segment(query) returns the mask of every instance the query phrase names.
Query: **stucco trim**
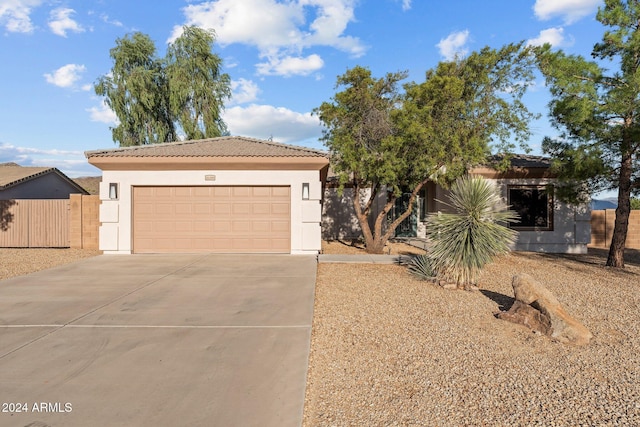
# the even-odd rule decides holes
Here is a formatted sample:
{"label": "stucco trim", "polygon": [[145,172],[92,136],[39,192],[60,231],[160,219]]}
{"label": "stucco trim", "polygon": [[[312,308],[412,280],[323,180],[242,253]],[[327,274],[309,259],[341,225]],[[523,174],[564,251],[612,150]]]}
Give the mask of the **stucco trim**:
{"label": "stucco trim", "polygon": [[193,170],[197,169],[236,170],[322,170],[328,166],[329,159],[321,157],[256,157],[234,156],[232,157],[92,157],[88,159],[89,163],[103,170]]}

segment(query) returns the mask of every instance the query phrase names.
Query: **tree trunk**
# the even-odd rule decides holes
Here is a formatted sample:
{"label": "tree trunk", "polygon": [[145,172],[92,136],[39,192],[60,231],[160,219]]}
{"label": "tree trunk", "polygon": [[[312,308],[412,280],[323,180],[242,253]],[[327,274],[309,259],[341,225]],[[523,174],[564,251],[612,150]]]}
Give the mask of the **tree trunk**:
{"label": "tree trunk", "polygon": [[[354,194],[353,201],[355,212],[361,228],[365,242],[365,248],[367,253],[374,254],[383,254],[386,243],[390,239],[398,225],[411,214],[414,202],[420,189],[425,185],[428,180],[427,178],[414,188],[410,199],[408,209],[403,213],[391,224],[390,223],[384,233],[383,229],[388,212],[392,209],[395,204],[396,196],[389,199],[382,210],[378,215],[375,221],[373,231],[371,228],[368,219],[372,202],[371,198],[364,209],[360,204],[359,194],[360,190],[359,186],[354,185]],[[377,191],[372,190],[373,197],[377,197]]]}
{"label": "tree trunk", "polygon": [[632,159],[630,154],[624,153],[621,164],[618,191],[618,204],[616,209],[615,224],[610,248],[606,265],[611,267],[624,268],[624,252],[628,228],[630,212],[631,177],[632,175]]}

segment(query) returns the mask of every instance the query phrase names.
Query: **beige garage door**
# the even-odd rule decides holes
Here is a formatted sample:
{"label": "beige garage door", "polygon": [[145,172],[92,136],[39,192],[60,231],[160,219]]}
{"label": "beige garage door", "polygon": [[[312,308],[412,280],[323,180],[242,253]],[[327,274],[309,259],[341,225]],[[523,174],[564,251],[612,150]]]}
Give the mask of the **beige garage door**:
{"label": "beige garage door", "polygon": [[195,187],[134,187],[133,196],[133,251],[139,253],[213,252],[226,253],[290,253],[290,187],[233,186]]}

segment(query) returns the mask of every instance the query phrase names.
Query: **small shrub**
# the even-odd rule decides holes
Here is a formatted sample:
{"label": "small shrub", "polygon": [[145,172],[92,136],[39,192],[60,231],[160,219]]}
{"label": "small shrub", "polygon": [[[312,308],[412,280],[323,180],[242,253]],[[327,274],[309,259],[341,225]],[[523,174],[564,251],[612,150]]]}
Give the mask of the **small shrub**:
{"label": "small shrub", "polygon": [[436,275],[434,269],[433,269],[431,260],[428,255],[425,254],[414,257],[408,266],[408,270],[410,273],[423,280],[427,280],[434,281]]}

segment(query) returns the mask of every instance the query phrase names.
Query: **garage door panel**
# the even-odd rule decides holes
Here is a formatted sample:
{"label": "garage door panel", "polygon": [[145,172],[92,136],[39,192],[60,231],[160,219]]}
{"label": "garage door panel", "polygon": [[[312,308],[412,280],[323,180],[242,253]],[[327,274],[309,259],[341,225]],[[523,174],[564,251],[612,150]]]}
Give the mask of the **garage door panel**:
{"label": "garage door panel", "polygon": [[159,203],[155,205],[155,208],[153,213],[156,215],[173,215],[174,211],[174,204],[160,203]]}
{"label": "garage door panel", "polygon": [[211,204],[201,203],[195,203],[193,204],[194,208],[194,213],[200,215],[210,215],[212,211],[212,207]]}
{"label": "garage door panel", "polygon": [[218,216],[221,215],[231,215],[232,211],[232,205],[229,203],[223,203],[215,202],[211,205],[212,207],[213,214]]}
{"label": "garage door panel", "polygon": [[150,197],[157,198],[170,198],[173,196],[175,187],[155,187],[155,189],[154,194]]}
{"label": "garage door panel", "polygon": [[230,187],[231,189],[231,193],[234,198],[248,198],[252,193],[252,188],[250,187],[242,187],[238,186],[240,187]]}
{"label": "garage door panel", "polygon": [[215,221],[211,222],[212,227],[212,231],[216,232],[217,233],[231,233],[232,231],[232,222],[229,220],[225,221]]}
{"label": "garage door panel", "polygon": [[290,229],[290,223],[286,221],[271,221],[270,226],[271,224],[271,231],[281,233],[279,234],[288,233]]}
{"label": "garage door panel", "polygon": [[193,212],[193,208],[194,208],[192,204],[182,202],[175,205],[175,214],[178,215],[186,214],[190,214]]}
{"label": "garage door panel", "polygon": [[282,198],[288,200],[290,197],[290,187],[271,187],[272,198],[273,197]]}
{"label": "garage door panel", "polygon": [[287,203],[272,203],[271,206],[271,213],[274,215],[282,215],[289,214],[290,212],[290,205]]}
{"label": "garage door panel", "polygon": [[235,233],[247,233],[251,231],[251,222],[249,221],[233,221],[232,224],[232,231]]}
{"label": "garage door panel", "polygon": [[209,189],[213,196],[218,199],[223,198],[230,198],[232,194],[231,193],[231,187],[214,187]]}
{"label": "garage door panel", "polygon": [[175,197],[180,198],[191,198],[192,196],[192,189],[188,187],[175,187],[174,193]]}
{"label": "garage door panel", "polygon": [[270,233],[271,231],[271,222],[267,221],[254,221],[252,224],[252,231],[256,233]]}
{"label": "garage door panel", "polygon": [[281,252],[290,253],[290,187],[248,187],[212,186],[210,187],[134,187],[134,252]]}
{"label": "garage door panel", "polygon": [[252,206],[248,203],[234,203],[232,206],[232,213],[234,216],[243,215],[250,215]]}
{"label": "garage door panel", "polygon": [[178,232],[190,232],[194,231],[193,223],[190,221],[177,221],[175,224],[175,230]]}
{"label": "garage door panel", "polygon": [[270,205],[269,203],[259,202],[261,203],[256,203],[251,206],[253,215],[266,215],[270,214]]}
{"label": "garage door panel", "polygon": [[253,187],[252,190],[252,196],[256,198],[271,198],[272,196],[271,187]]}
{"label": "garage door panel", "polygon": [[213,226],[212,222],[208,221],[194,221],[193,224],[193,230],[196,232],[209,232],[213,231]]}

